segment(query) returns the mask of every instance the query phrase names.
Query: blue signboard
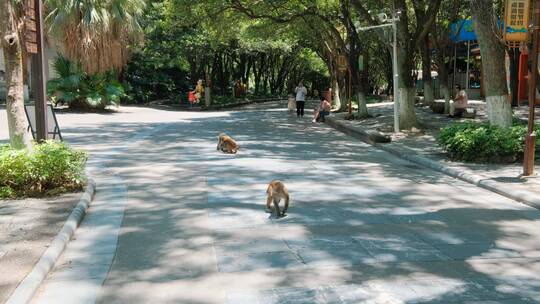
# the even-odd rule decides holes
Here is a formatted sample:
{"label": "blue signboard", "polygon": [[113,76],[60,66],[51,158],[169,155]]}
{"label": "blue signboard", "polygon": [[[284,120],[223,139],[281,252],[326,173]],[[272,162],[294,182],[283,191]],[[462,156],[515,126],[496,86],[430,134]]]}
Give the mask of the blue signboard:
{"label": "blue signboard", "polygon": [[460,42],[473,41],[478,39],[474,30],[474,29],[472,20],[468,19],[469,20],[462,20],[452,24],[450,28],[451,30],[450,36],[451,40],[455,43]]}

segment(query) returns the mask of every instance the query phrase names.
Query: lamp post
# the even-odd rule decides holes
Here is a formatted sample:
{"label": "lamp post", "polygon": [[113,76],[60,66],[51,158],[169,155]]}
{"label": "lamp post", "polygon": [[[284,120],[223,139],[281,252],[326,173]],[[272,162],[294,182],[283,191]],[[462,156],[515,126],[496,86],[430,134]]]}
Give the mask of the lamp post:
{"label": "lamp post", "polygon": [[398,11],[393,14],[392,18],[388,18],[388,16],[384,13],[378,14],[378,18],[383,24],[373,26],[363,27],[357,28],[361,31],[367,31],[373,29],[392,27],[393,35],[393,40],[392,44],[393,50],[393,77],[394,113],[394,132],[396,133],[400,132],[399,117],[399,107],[400,103],[398,95],[399,93],[398,86],[399,76],[397,66],[398,66],[397,57],[398,52],[397,49],[397,23],[400,19],[400,12]]}

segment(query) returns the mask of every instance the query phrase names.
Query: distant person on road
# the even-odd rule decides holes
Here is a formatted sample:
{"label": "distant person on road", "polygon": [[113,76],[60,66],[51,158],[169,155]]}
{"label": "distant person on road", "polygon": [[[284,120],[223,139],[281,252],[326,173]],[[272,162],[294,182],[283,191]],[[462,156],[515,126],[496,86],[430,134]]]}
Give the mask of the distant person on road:
{"label": "distant person on road", "polygon": [[294,113],[294,112],[296,108],[296,103],[295,96],[293,94],[289,94],[288,97],[288,102],[287,107],[288,111],[290,114]]}
{"label": "distant person on road", "polygon": [[195,88],[192,86],[190,86],[188,90],[188,100],[191,108],[193,106],[197,101]]}
{"label": "distant person on road", "polygon": [[301,80],[296,88],[295,87],[296,98],[297,116],[299,117],[303,117],[304,115],[305,102],[305,98],[307,94],[307,89],[303,84],[303,80]]}
{"label": "distant person on road", "polygon": [[204,96],[205,90],[203,84],[203,80],[201,79],[200,78],[197,82],[196,88],[195,89],[195,93],[196,103],[199,103],[201,98]]}
{"label": "distant person on road", "polygon": [[324,95],[320,95],[320,102],[319,106],[315,109],[314,116],[312,121],[313,123],[318,122],[325,122],[325,117],[329,115],[331,110],[331,105],[329,101],[327,101]]}
{"label": "distant person on road", "polygon": [[455,88],[455,95],[456,93],[454,100],[451,100],[450,103],[449,116],[452,117],[462,116],[463,112],[465,112],[468,105],[468,97],[467,92],[463,89],[462,89],[460,85],[456,85]]}

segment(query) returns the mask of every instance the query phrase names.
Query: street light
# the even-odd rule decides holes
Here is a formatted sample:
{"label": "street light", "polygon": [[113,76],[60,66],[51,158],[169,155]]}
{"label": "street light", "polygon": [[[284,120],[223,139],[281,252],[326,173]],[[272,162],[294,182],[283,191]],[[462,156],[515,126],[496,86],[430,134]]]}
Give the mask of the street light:
{"label": "street light", "polygon": [[398,96],[398,76],[399,78],[397,67],[397,23],[400,19],[401,11],[397,11],[393,13],[392,18],[389,18],[387,14],[383,13],[378,14],[377,17],[382,24],[373,26],[363,27],[359,27],[358,30],[363,31],[367,31],[373,29],[381,28],[392,27],[393,33],[393,78],[394,86],[393,84],[394,106],[394,132],[400,132],[399,121],[399,104],[400,104]]}

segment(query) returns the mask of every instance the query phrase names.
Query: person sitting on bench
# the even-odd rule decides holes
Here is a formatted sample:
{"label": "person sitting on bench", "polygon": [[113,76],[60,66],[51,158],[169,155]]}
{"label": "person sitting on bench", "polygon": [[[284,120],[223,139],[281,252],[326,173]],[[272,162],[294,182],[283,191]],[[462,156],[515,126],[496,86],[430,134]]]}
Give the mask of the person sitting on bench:
{"label": "person sitting on bench", "polygon": [[325,122],[325,117],[329,115],[330,114],[331,106],[330,102],[327,101],[323,95],[321,95],[320,99],[321,101],[318,108],[315,109],[314,114],[313,123],[318,122],[318,121]]}
{"label": "person sitting on bench", "polygon": [[456,84],[455,89],[456,94],[454,100],[451,100],[450,102],[449,117],[461,117],[466,110],[468,106],[468,96],[465,90],[461,88],[461,86]]}

